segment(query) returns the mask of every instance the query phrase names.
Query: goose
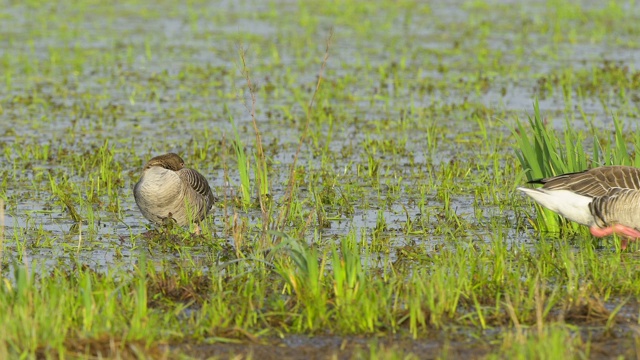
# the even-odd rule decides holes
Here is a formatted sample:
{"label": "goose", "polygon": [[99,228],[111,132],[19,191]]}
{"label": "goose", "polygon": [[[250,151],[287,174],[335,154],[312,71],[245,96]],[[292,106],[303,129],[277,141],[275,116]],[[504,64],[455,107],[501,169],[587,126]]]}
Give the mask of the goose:
{"label": "goose", "polygon": [[625,250],[629,240],[640,239],[640,168],[615,165],[617,166],[605,166],[574,173],[570,173],[548,178],[533,180],[528,183],[544,185],[539,188],[518,187],[517,189],[523,192],[540,205],[570,220],[589,227],[592,235],[600,237],[616,234],[622,236],[621,248]]}
{"label": "goose", "polygon": [[[210,210],[215,200],[214,196],[206,178],[196,170],[185,168],[183,159],[175,153],[168,153],[151,158],[144,167],[140,179],[135,185],[133,193],[136,203],[144,217],[156,225],[162,225],[173,219],[179,226],[188,225],[190,221],[196,223],[202,221]],[[196,226],[196,233],[199,233],[199,227]]]}

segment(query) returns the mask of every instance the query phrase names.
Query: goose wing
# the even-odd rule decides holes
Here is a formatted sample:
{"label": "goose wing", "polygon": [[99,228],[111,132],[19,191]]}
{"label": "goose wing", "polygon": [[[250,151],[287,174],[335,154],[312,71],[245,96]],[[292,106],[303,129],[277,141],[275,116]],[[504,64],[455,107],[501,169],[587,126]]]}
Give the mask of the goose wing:
{"label": "goose wing", "polygon": [[543,188],[557,190],[568,190],[584,196],[597,197],[606,196],[609,190],[614,188],[640,190],[640,168],[625,166],[604,166],[580,172],[565,174],[549,178],[541,179],[530,181],[530,183],[535,183],[544,184]]}
{"label": "goose wing", "polygon": [[206,200],[208,204],[208,208],[214,203],[215,199],[211,189],[205,177],[197,171],[189,168],[184,168],[177,171],[177,172],[181,180],[186,184],[198,194],[202,196]]}
{"label": "goose wing", "polygon": [[625,188],[610,188],[604,196],[595,197],[589,205],[589,209],[594,218],[597,225],[603,228],[616,224],[620,224],[631,228],[640,229],[640,190]]}

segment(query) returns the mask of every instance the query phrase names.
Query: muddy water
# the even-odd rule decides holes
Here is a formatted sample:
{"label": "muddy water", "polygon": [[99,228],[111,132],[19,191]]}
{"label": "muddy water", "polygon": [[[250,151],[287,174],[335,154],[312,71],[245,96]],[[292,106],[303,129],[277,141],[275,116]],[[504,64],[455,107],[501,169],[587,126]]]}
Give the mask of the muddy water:
{"label": "muddy water", "polygon": [[[491,138],[506,137],[511,119],[530,113],[533,97],[540,95],[541,80],[562,68],[589,69],[601,67],[605,59],[634,68],[640,57],[638,50],[623,46],[633,36],[604,34],[596,40],[568,41],[548,47],[552,35],[526,30],[553,12],[542,1],[523,4],[496,1],[492,9],[476,8],[464,1],[444,2],[412,9],[367,9],[352,19],[336,10],[317,9],[313,2],[198,2],[182,7],[167,1],[150,8],[138,3],[111,5],[91,3],[76,7],[65,4],[34,8],[18,3],[3,8],[0,35],[3,66],[0,121],[2,196],[7,199],[6,246],[12,257],[45,259],[49,266],[68,259],[75,246],[81,243],[80,260],[101,269],[125,263],[138,248],[128,240],[148,227],[135,205],[131,191],[143,161],[158,153],[177,151],[209,178],[218,194],[240,186],[234,158],[217,158],[215,151],[234,136],[229,118],[234,118],[240,137],[251,152],[254,137],[249,110],[252,106],[237,51],[243,47],[255,89],[257,118],[272,170],[270,177],[273,198],[282,199],[289,170],[305,121],[305,108],[311,98],[331,27],[334,33],[324,80],[314,106],[324,109],[324,118],[311,122],[311,131],[319,135],[303,147],[299,164],[311,172],[329,171],[341,184],[352,183],[365,190],[363,202],[358,193],[350,196],[353,213],[345,214],[338,206],[327,206],[331,226],[320,231],[326,237],[342,236],[351,231],[370,236],[382,212],[393,247],[412,242],[432,246],[444,238],[427,229],[417,236],[402,231],[408,220],[424,219],[425,228],[436,228],[443,205],[434,186],[426,188],[426,204],[415,201],[424,173],[441,171],[454,161],[477,164],[497,151],[510,158],[513,149],[502,142],[498,148],[479,148],[475,114],[485,112],[480,118],[493,119],[488,129]],[[95,205],[96,223],[86,223],[83,241],[68,213],[52,193],[47,174],[68,174],[70,181],[86,186],[87,174],[68,170],[68,164],[58,162],[59,154],[94,152],[108,139],[116,162],[121,166],[123,183],[116,189],[122,210],[119,215]],[[452,200],[451,208],[475,230],[463,236],[490,242],[492,230],[483,225],[489,218],[515,219],[514,211],[489,204],[477,212],[473,210],[474,174],[453,179],[460,191]],[[625,102],[612,93],[585,98],[581,104],[586,113],[598,119],[595,124],[608,127],[611,108],[624,108]],[[540,97],[540,106],[559,127],[568,98],[557,90]],[[366,171],[370,153],[381,163],[376,183],[357,173]],[[36,160],[26,149],[40,148],[48,143],[53,156]],[[527,241],[527,235],[505,226],[505,236],[513,242]],[[375,141],[394,140],[393,149],[373,151]],[[387,201],[389,185],[399,183],[400,194]],[[194,148],[209,153],[205,161],[194,158]],[[435,139],[429,144],[425,134],[435,127]],[[220,207],[212,226],[222,227]],[[224,165],[229,168],[229,183],[222,177]],[[465,142],[466,133],[475,141]]]}

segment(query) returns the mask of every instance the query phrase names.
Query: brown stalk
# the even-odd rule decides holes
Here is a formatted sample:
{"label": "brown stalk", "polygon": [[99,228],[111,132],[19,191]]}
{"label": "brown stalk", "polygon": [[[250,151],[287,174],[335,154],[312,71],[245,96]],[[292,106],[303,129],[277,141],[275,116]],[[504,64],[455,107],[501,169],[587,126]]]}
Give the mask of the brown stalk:
{"label": "brown stalk", "polygon": [[[260,165],[264,165],[266,164],[266,160],[261,140],[261,135],[257,125],[256,112],[256,97],[251,79],[249,70],[246,63],[246,51],[241,46],[239,50],[242,63],[242,73],[245,79],[251,99],[251,106],[249,110],[252,121],[254,131],[256,138],[256,146],[258,154],[258,160]],[[268,228],[268,222],[269,218],[262,194],[260,194],[260,186],[256,186],[256,190],[262,214],[262,230],[261,241],[264,246],[265,244],[266,236]],[[256,176],[260,173],[256,170],[255,172]],[[260,184],[260,178],[255,180]],[[266,169],[266,166],[262,167]]]}
{"label": "brown stalk", "polygon": [[325,51],[321,67],[319,71],[317,83],[306,110],[306,117],[305,128],[297,147],[296,152],[291,165],[287,190],[284,201],[286,205],[284,210],[280,215],[276,225],[276,230],[281,231],[283,230],[285,222],[289,214],[292,201],[292,196],[296,171],[295,171],[297,162],[302,146],[307,140],[311,118],[311,110],[314,104],[315,98],[321,84],[323,78],[323,74],[329,57],[329,53],[332,37],[333,39],[333,28],[332,28],[326,41]]}

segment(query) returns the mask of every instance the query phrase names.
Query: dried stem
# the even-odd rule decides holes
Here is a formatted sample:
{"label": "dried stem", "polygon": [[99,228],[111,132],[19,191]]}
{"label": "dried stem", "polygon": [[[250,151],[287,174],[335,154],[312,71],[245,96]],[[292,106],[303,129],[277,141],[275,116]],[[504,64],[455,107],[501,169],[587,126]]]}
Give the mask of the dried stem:
{"label": "dried stem", "polygon": [[226,205],[228,202],[228,184],[230,183],[229,178],[227,162],[226,153],[226,137],[223,133],[222,142],[222,155],[223,179],[223,204],[225,204],[223,207],[223,216],[224,232],[228,234],[231,230],[232,226],[227,222],[228,216],[228,210]]}
{"label": "dried stem", "polygon": [[287,190],[284,201],[286,205],[285,210],[281,213],[278,221],[275,228],[281,232],[283,228],[290,211],[292,200],[292,196],[295,178],[295,171],[298,158],[301,150],[302,144],[306,142],[308,135],[311,118],[311,110],[313,107],[316,95],[320,87],[323,78],[323,74],[328,60],[330,47],[333,36],[333,29],[331,29],[328,37],[326,43],[324,57],[319,71],[318,78],[315,89],[310,100],[306,110],[306,119],[305,128],[297,147],[296,152],[291,165],[289,179],[287,187]]}
{"label": "dried stem", "polygon": [[[239,50],[242,63],[242,73],[245,79],[251,99],[251,106],[249,110],[256,139],[256,147],[258,154],[258,162],[257,166],[261,166],[263,170],[266,169],[266,160],[262,144],[260,131],[257,125],[256,112],[256,97],[249,70],[246,63],[246,52],[244,48],[240,47]],[[261,240],[264,245],[269,224],[269,218],[268,213],[264,199],[260,191],[260,185],[256,186],[256,191],[262,214],[262,229]],[[261,170],[256,169],[254,173],[256,174],[256,181],[259,185],[262,179],[259,179],[258,176],[266,176],[266,174],[261,174]]]}

